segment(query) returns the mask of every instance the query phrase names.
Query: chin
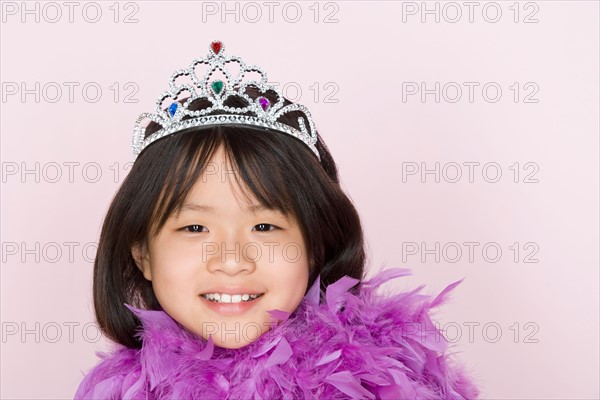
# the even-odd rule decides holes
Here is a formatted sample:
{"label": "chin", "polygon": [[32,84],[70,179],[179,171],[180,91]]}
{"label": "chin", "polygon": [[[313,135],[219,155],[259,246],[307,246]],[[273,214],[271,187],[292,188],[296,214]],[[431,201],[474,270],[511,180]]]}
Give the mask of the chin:
{"label": "chin", "polygon": [[[260,338],[265,332],[263,332],[259,335],[255,337],[243,336],[235,338],[231,335],[222,337],[220,331],[212,335],[212,340],[214,345],[222,348],[229,349],[237,349],[242,348],[254,342]],[[209,336],[203,338],[205,338],[207,341]],[[222,340],[225,338],[227,340]]]}

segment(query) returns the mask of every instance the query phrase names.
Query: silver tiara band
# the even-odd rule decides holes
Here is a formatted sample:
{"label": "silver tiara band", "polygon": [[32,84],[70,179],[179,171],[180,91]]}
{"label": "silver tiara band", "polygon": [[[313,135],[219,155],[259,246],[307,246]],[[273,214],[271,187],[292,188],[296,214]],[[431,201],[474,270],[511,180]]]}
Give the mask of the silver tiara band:
{"label": "silver tiara band", "polygon": [[[205,58],[195,59],[188,68],[174,71],[169,82],[169,90],[161,94],[156,103],[156,114],[142,113],[135,122],[132,147],[134,156],[138,156],[142,150],[158,139],[183,131],[189,128],[223,125],[249,126],[266,128],[290,135],[304,142],[320,160],[320,156],[316,147],[317,132],[309,111],[305,106],[295,103],[283,106],[284,98],[279,88],[267,84],[267,74],[256,66],[248,66],[238,57],[224,55],[224,47],[221,41],[213,41],[209,47],[209,55]],[[299,129],[277,120],[282,116],[290,112],[299,112],[301,116],[297,118]],[[160,125],[161,129],[145,138],[146,126],[142,126],[143,121],[152,121]],[[189,105],[196,99],[205,99],[212,105],[200,110],[188,110]],[[223,104],[232,96],[244,99],[247,105],[243,107],[230,107]],[[253,86],[263,93],[253,100],[246,92],[246,88]],[[199,64],[208,67],[202,79],[197,78],[196,69]],[[277,100],[274,105],[263,95],[269,91],[276,92]],[[224,80],[211,80],[211,76],[219,69],[225,76]],[[244,80],[250,72],[259,73],[261,80]],[[239,72],[233,76],[226,64],[238,64]],[[175,82],[182,77],[188,77],[192,84]],[[182,103],[178,98],[183,92],[187,92],[186,100]],[[170,104],[165,111],[164,103],[169,100]]]}

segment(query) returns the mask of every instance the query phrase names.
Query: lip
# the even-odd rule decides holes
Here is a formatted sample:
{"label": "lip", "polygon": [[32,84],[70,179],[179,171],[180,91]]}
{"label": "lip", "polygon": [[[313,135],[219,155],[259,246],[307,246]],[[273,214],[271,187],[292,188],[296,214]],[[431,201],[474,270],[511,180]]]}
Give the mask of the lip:
{"label": "lip", "polygon": [[[237,303],[224,303],[214,302],[209,300],[205,298],[201,295],[199,295],[200,300],[210,309],[217,313],[230,316],[233,315],[238,315],[242,314],[246,312],[256,305],[264,296],[261,296],[253,300],[248,301],[244,301]],[[235,294],[261,294],[257,293],[239,292],[241,293],[232,293]],[[223,292],[215,291],[218,293],[226,293],[228,292]],[[210,293],[216,293],[214,292],[207,292]]]}
{"label": "lip", "polygon": [[234,295],[237,294],[247,294],[251,295],[256,294],[256,295],[266,293],[264,292],[241,287],[235,287],[231,286],[227,287],[223,286],[219,287],[212,288],[202,292],[201,294],[221,293]]}

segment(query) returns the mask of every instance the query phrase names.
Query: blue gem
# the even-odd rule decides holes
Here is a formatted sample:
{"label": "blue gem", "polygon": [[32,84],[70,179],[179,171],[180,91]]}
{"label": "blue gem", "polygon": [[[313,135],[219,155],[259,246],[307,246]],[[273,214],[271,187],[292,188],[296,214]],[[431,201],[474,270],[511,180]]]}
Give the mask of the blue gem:
{"label": "blue gem", "polygon": [[178,106],[177,103],[173,103],[169,106],[168,111],[171,117],[175,115]]}

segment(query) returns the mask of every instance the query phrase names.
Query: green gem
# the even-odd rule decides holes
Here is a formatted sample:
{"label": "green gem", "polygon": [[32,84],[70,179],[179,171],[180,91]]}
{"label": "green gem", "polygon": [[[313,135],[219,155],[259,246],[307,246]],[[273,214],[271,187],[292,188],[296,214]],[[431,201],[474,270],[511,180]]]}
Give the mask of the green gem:
{"label": "green gem", "polygon": [[224,84],[222,81],[218,80],[213,82],[212,81],[211,87],[214,92],[218,95],[222,91]]}

